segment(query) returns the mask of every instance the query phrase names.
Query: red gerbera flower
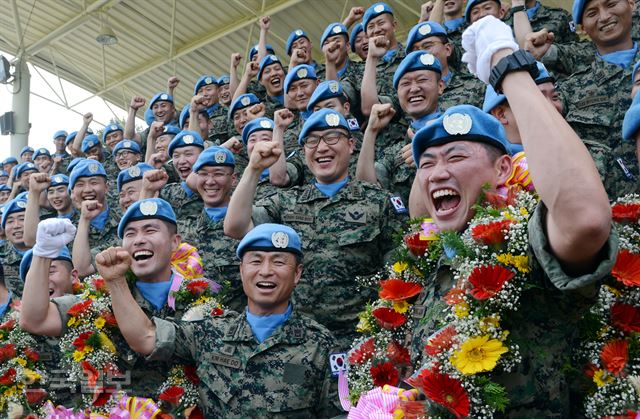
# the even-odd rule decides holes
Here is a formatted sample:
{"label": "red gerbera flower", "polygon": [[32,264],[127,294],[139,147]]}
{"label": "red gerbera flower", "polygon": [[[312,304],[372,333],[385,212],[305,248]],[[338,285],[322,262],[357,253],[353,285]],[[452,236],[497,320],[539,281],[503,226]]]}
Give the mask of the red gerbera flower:
{"label": "red gerbera flower", "polygon": [[612,217],[614,221],[619,222],[628,222],[633,223],[637,222],[640,217],[640,204],[623,204],[619,203],[612,206]]}
{"label": "red gerbera flower", "polygon": [[16,352],[15,345],[13,344],[7,344],[0,348],[0,363],[4,362],[13,358],[16,356]]}
{"label": "red gerbera flower", "polygon": [[202,295],[209,287],[209,282],[205,280],[193,280],[188,283],[186,287],[191,293],[192,294],[196,296]]}
{"label": "red gerbera flower", "polygon": [[593,378],[595,374],[599,368],[595,365],[596,364],[590,363],[584,368],[584,374],[589,378]]}
{"label": "red gerbera flower", "polygon": [[78,281],[74,281],[72,284],[72,290],[73,294],[80,294],[83,290],[83,285],[82,283]]}
{"label": "red gerbera flower", "polygon": [[117,325],[117,320],[113,313],[110,311],[106,311],[102,313],[101,312],[101,317],[105,320],[105,324],[109,327],[116,327]]}
{"label": "red gerbera flower", "polygon": [[84,360],[81,364],[83,371],[87,378],[87,383],[88,383],[90,387],[95,387],[97,383],[97,380],[99,376],[99,371],[88,362]]}
{"label": "red gerbera flower", "polygon": [[15,368],[11,367],[1,376],[0,377],[0,384],[5,385],[10,385],[14,384],[16,376],[16,372]]}
{"label": "red gerbera flower", "polygon": [[625,340],[614,340],[605,345],[601,352],[600,357],[606,369],[610,372],[617,375],[624,369],[628,360],[628,342]]}
{"label": "red gerbera flower", "polygon": [[424,255],[429,246],[430,241],[421,239],[422,232],[416,232],[404,236],[403,240],[411,254],[416,257],[420,257]]}
{"label": "red gerbera flower", "polygon": [[33,406],[39,404],[47,396],[47,392],[43,389],[42,388],[38,388],[36,389],[27,389],[26,392],[26,396],[28,404]]}
{"label": "red gerbera flower", "polygon": [[352,352],[348,359],[349,363],[353,365],[358,364],[362,364],[366,362],[371,359],[375,350],[375,346],[374,339],[370,338]]}
{"label": "red gerbera flower", "polygon": [[478,300],[485,300],[494,296],[500,291],[506,282],[510,280],[515,276],[514,272],[499,265],[488,265],[474,268],[469,277],[469,283],[473,285],[473,287],[470,291],[471,295]]}
{"label": "red gerbera flower", "polygon": [[485,192],[485,200],[488,204],[494,208],[503,208],[514,203],[518,192],[522,189],[519,185],[513,185],[508,188],[506,196],[503,194],[493,191],[489,191]]}
{"label": "red gerbera flower", "polygon": [[406,300],[419,294],[423,288],[420,284],[413,282],[409,282],[398,279],[392,279],[388,280],[380,281],[381,289],[379,293],[380,298],[391,301],[397,302]]}
{"label": "red gerbera flower", "polygon": [[505,233],[513,222],[510,220],[504,220],[478,225],[472,228],[471,235],[473,239],[481,243],[492,246],[493,245],[499,245],[505,241]]}
{"label": "red gerbera flower", "polygon": [[394,386],[398,383],[399,375],[398,371],[391,362],[386,362],[377,365],[370,368],[370,372],[373,379],[374,386],[378,386],[381,387],[387,384]]}
{"label": "red gerbera flower", "polygon": [[612,275],[619,281],[628,286],[640,286],[640,255],[638,254],[632,253],[627,250],[623,250],[618,253],[615,265],[612,270]]}
{"label": "red gerbera flower", "polygon": [[640,310],[632,305],[623,303],[614,303],[611,309],[611,321],[614,326],[628,333],[635,332],[640,332]]}
{"label": "red gerbera flower", "polygon": [[35,362],[39,360],[39,354],[35,351],[30,348],[25,348],[24,351],[25,356],[32,361]]}
{"label": "red gerbera flower", "polygon": [[75,346],[79,351],[83,350],[86,344],[86,341],[92,336],[93,332],[83,332],[72,342],[73,346]]}
{"label": "red gerbera flower", "polygon": [[197,369],[195,366],[189,365],[184,365],[184,372],[187,379],[195,385],[199,385],[200,383],[200,379],[197,374]]}
{"label": "red gerbera flower", "polygon": [[460,288],[455,287],[453,288],[447,292],[443,298],[446,303],[450,305],[455,305],[460,303],[464,301],[464,297],[465,291]]}
{"label": "red gerbera flower", "polygon": [[186,413],[187,411],[185,410],[186,415],[187,419],[204,419],[204,415],[202,411],[199,407],[200,406],[196,406],[192,408],[190,412]]}
{"label": "red gerbera flower", "polygon": [[428,398],[446,408],[457,417],[468,416],[470,409],[470,404],[468,395],[459,381],[445,374],[435,373],[425,369],[421,374],[422,384],[422,391]]}
{"label": "red gerbera flower", "polygon": [[75,304],[70,308],[69,309],[67,313],[71,316],[77,317],[79,315],[85,312],[92,304],[92,300],[89,299]]}
{"label": "red gerbera flower", "polygon": [[406,321],[406,317],[392,309],[384,307],[374,309],[372,313],[375,318],[380,326],[385,329],[390,330],[397,328],[403,325]]}
{"label": "red gerbera flower", "polygon": [[103,388],[96,389],[93,394],[93,398],[92,405],[96,407],[100,407],[105,405],[109,400],[114,392],[114,388],[107,388],[101,387]]}
{"label": "red gerbera flower", "polygon": [[223,309],[219,308],[213,308],[211,311],[211,315],[214,316],[219,316],[223,314]]}
{"label": "red gerbera flower", "polygon": [[409,351],[398,342],[396,341],[391,341],[387,346],[387,356],[390,361],[395,365],[406,365],[410,364],[410,358]]}
{"label": "red gerbera flower", "polygon": [[107,289],[105,281],[103,278],[96,278],[94,281],[94,286],[97,291],[103,293],[107,292]]}
{"label": "red gerbera flower", "polygon": [[164,391],[159,395],[159,399],[168,403],[173,407],[175,407],[179,405],[181,399],[184,394],[184,389],[178,386],[171,386]]}
{"label": "red gerbera flower", "polygon": [[0,330],[12,330],[16,323],[17,322],[13,319],[11,319],[0,325]]}
{"label": "red gerbera flower", "polygon": [[455,328],[451,325],[440,331],[434,336],[429,339],[425,349],[429,356],[434,356],[440,353],[449,349],[453,345],[453,340],[457,334]]}

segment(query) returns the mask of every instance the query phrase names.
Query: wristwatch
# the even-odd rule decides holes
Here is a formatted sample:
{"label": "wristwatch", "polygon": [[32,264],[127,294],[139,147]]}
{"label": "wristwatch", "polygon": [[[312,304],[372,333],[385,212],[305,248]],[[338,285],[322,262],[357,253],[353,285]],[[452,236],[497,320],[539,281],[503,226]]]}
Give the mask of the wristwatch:
{"label": "wristwatch", "polygon": [[515,6],[511,7],[511,12],[514,14],[522,11],[526,12],[526,7],[525,5],[521,5],[519,6]]}
{"label": "wristwatch", "polygon": [[520,49],[509,55],[501,59],[492,69],[490,75],[489,82],[497,93],[502,94],[501,84],[508,73],[519,71],[528,71],[534,80],[539,75],[539,71],[536,60],[531,54],[524,50]]}

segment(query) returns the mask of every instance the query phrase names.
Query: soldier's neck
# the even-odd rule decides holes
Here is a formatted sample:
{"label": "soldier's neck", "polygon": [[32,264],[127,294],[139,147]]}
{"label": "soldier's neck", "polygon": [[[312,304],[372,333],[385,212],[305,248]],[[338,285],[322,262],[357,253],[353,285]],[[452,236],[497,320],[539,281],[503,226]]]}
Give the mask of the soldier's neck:
{"label": "soldier's neck", "polygon": [[597,50],[600,55],[604,55],[616,52],[628,50],[632,49],[634,47],[634,43],[630,33],[625,39],[615,43],[607,44],[595,44]]}

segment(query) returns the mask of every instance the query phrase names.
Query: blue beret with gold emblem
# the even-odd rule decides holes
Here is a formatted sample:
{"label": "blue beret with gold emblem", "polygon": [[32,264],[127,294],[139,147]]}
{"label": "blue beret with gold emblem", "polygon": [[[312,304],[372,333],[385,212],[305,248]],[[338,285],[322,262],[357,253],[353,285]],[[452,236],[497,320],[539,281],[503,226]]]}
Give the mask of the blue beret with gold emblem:
{"label": "blue beret with gold emblem", "polygon": [[435,36],[442,37],[448,39],[446,30],[440,23],[429,21],[419,23],[412,28],[409,33],[407,38],[406,45],[406,54],[408,54],[412,51],[414,44],[423,40],[424,39]]}
{"label": "blue beret with gold emblem", "polygon": [[248,143],[249,136],[254,132],[267,130],[268,131],[273,131],[274,127],[274,122],[270,119],[265,117],[261,117],[252,120],[246,124],[243,129],[242,136],[242,140],[245,145]]}
{"label": "blue beret with gold emblem", "polygon": [[5,229],[8,216],[15,213],[22,212],[26,211],[27,200],[22,198],[17,197],[4,205],[2,213],[1,225],[3,229]]}
{"label": "blue beret with gold emblem", "polygon": [[265,223],[255,227],[245,235],[238,245],[236,255],[240,260],[246,252],[251,250],[273,252],[286,252],[293,253],[301,257],[302,255],[302,247],[300,238],[297,232],[290,227],[281,224]]}
{"label": "blue beret with gold emblem", "polygon": [[54,133],[53,138],[54,140],[58,138],[59,137],[64,137],[66,140],[66,138],[68,135],[68,133],[64,130],[59,130]]}
{"label": "blue beret with gold emblem", "polygon": [[17,165],[14,170],[15,178],[15,179],[19,179],[22,174],[29,171],[33,171],[37,172],[38,170],[34,163],[30,162],[24,162]]}
{"label": "blue beret with gold emblem", "polygon": [[86,154],[89,150],[100,145],[101,145],[99,138],[94,134],[90,134],[92,135],[88,135],[82,140],[81,151]]}
{"label": "blue beret with gold emblem", "polygon": [[149,108],[151,109],[155,103],[162,101],[165,101],[173,104],[174,102],[173,97],[167,93],[163,92],[161,92],[154,95],[149,104]]}
{"label": "blue beret with gold emblem", "polygon": [[[22,260],[19,267],[19,275],[20,279],[24,282],[26,281],[26,276],[30,268],[32,262],[33,256],[33,249],[29,249],[23,256]],[[73,264],[71,256],[67,246],[63,246],[60,251],[60,254],[56,257],[52,260],[61,260],[66,261]]]}
{"label": "blue beret with gold emblem", "polygon": [[156,169],[154,167],[144,162],[140,162],[135,165],[128,168],[124,169],[118,174],[117,181],[117,191],[120,192],[123,186],[127,183],[138,180],[142,179],[145,172]]}
{"label": "blue beret with gold emblem", "polygon": [[365,31],[369,22],[373,19],[383,14],[391,14],[393,17],[393,11],[389,5],[383,2],[379,2],[372,5],[366,10],[363,16],[362,23],[363,27]]}
{"label": "blue beret with gold emblem", "polygon": [[254,105],[260,103],[260,101],[256,95],[252,93],[246,93],[248,94],[243,94],[237,97],[231,104],[229,111],[229,119],[232,120],[235,113],[237,111]]}
{"label": "blue beret with gold emblem", "polygon": [[359,23],[355,24],[351,32],[349,39],[351,47],[351,51],[354,53],[356,52],[355,47],[356,39],[359,33],[364,31],[364,29],[362,23]]}
{"label": "blue beret with gold emblem", "polygon": [[29,153],[34,153],[34,149],[33,148],[29,146],[24,146],[20,152],[19,156],[21,156],[26,153],[31,152]]}
{"label": "blue beret with gold emblem", "polygon": [[51,154],[49,150],[45,148],[39,148],[34,152],[33,157],[34,162],[36,158],[40,156],[46,156],[50,158],[51,156]]}
{"label": "blue beret with gold emblem", "polygon": [[400,79],[407,73],[410,72],[422,70],[430,70],[441,74],[442,70],[440,61],[432,54],[424,51],[415,51],[408,54],[401,62],[394,74],[393,81],[393,87],[397,90]]}
{"label": "blue beret with gold emblem", "polygon": [[297,81],[304,79],[308,79],[317,80],[317,76],[314,67],[310,65],[306,64],[296,65],[292,70],[291,68],[285,78],[284,87],[285,93],[288,93],[291,84]]}
{"label": "blue beret with gold emblem", "polygon": [[339,22],[335,22],[328,25],[325,29],[322,36],[320,45],[323,46],[327,39],[336,36],[340,36],[338,35],[344,36],[348,41],[349,37],[349,34],[346,26]]}
{"label": "blue beret with gold emblem", "polygon": [[117,143],[114,147],[112,154],[115,158],[120,151],[124,150],[128,150],[134,153],[141,154],[140,147],[136,141],[130,140],[125,139]]}
{"label": "blue beret with gold emblem", "polygon": [[[250,49],[248,56],[248,61],[252,61],[254,56],[258,54],[258,49],[259,45],[257,44]],[[268,54],[275,54],[275,50],[271,44],[266,44],[265,47]],[[228,84],[229,82],[225,83]]]}
{"label": "blue beret with gold emblem", "polygon": [[328,99],[340,97],[345,97],[344,95],[343,88],[340,82],[333,80],[326,80],[318,85],[314,91],[311,97],[307,106],[307,111],[312,111],[314,107],[317,103]]}
{"label": "blue beret with gold emblem", "polygon": [[291,55],[292,44],[299,39],[302,38],[310,39],[306,32],[301,29],[295,29],[297,30],[292,31],[288,37],[286,44],[286,51],[287,55]]}
{"label": "blue beret with gold emblem", "polygon": [[199,156],[192,169],[194,173],[196,172],[205,166],[220,166],[235,167],[235,159],[232,152],[225,147],[215,146],[211,146],[204,150]]}
{"label": "blue beret with gold emblem", "polygon": [[257,79],[260,80],[264,71],[265,68],[270,65],[275,64],[280,64],[284,71],[284,67],[281,62],[276,55],[272,54],[269,54],[260,61],[259,65],[259,69],[257,75]]}
{"label": "blue beret with gold emblem", "polygon": [[204,142],[202,138],[198,132],[194,131],[187,130],[183,130],[173,138],[168,147],[168,152],[169,156],[172,156],[175,149],[183,147],[194,146],[204,149]]}
{"label": "blue beret with gold emblem", "polygon": [[102,137],[102,141],[105,142],[108,135],[114,132],[121,131],[119,132],[124,132],[124,131],[123,127],[119,124],[111,124],[106,126],[103,132]]}
{"label": "blue beret with gold emblem", "polygon": [[170,204],[166,201],[160,198],[150,198],[140,200],[132,204],[127,210],[120,221],[118,227],[118,237],[122,239],[126,226],[131,222],[146,219],[159,219],[173,224],[177,226],[176,217],[175,213]]}
{"label": "blue beret with gold emblem", "polygon": [[96,160],[90,159],[82,159],[77,163],[73,169],[70,174],[69,181],[69,190],[73,190],[74,187],[79,178],[86,177],[93,177],[100,176],[106,178],[107,176],[106,172],[102,164]]}
{"label": "blue beret with gold emblem", "polygon": [[56,174],[52,176],[51,175],[51,179],[49,187],[66,186],[70,185],[69,184],[69,177],[63,174]]}
{"label": "blue beret with gold emblem", "polygon": [[202,75],[197,81],[194,87],[194,95],[197,95],[199,89],[205,86],[211,85],[215,85],[218,86],[218,81],[216,77],[212,75]]}

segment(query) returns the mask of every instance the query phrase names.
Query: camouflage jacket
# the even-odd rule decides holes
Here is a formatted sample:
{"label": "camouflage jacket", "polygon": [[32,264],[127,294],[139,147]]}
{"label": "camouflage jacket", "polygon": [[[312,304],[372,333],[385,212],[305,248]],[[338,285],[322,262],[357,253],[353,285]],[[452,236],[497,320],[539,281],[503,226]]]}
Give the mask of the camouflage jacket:
{"label": "camouflage jacket", "polygon": [[[565,10],[561,8],[555,8],[542,5],[529,21],[534,32],[536,32],[546,28],[549,32],[553,32],[554,36],[554,42],[560,44],[577,41],[578,37],[575,31],[575,27],[571,15]],[[513,12],[509,10],[503,20],[510,26],[513,27]]]}
{"label": "camouflage jacket", "polygon": [[225,142],[228,138],[228,108],[224,106],[219,105],[212,113],[209,117],[210,121],[212,125],[209,131],[208,135],[208,139],[214,142],[220,144]]}
{"label": "camouflage jacket", "polygon": [[169,184],[165,185],[160,192],[159,197],[170,203],[176,214],[176,218],[178,221],[178,231],[181,232],[188,225],[195,222],[202,210],[204,205],[202,200],[198,194],[194,191],[190,197],[183,187],[182,182]]}
{"label": "camouflage jacket", "polygon": [[256,225],[268,222],[282,223],[293,227],[301,236],[305,267],[302,279],[294,291],[294,301],[299,309],[327,327],[338,339],[343,348],[349,347],[354,337],[358,313],[372,295],[359,289],[356,278],[375,274],[383,265],[385,256],[393,247],[392,235],[400,228],[403,218],[396,214],[389,195],[377,186],[352,180],[331,198],[323,194],[313,185],[306,185],[285,190],[279,190],[277,194],[256,203],[253,210],[253,221]]}
{"label": "camouflage jacket", "polygon": [[4,281],[7,289],[12,292],[15,298],[21,298],[24,286],[24,282],[20,278],[19,273],[19,269],[22,259],[22,255],[15,248],[12,243],[7,240],[2,247],[0,255],[0,262],[2,263],[2,267],[4,271]]}
{"label": "camouflage jacket", "polygon": [[386,61],[381,58],[379,60],[376,69],[376,82],[379,101],[382,103],[391,103],[396,111],[396,119],[400,119],[403,117],[404,113],[400,106],[396,90],[393,85],[393,77],[397,68],[406,55],[404,46],[398,43],[398,50],[391,60]]}
{"label": "camouflage jacket", "polygon": [[109,206],[109,215],[103,229],[99,230],[94,226],[90,224],[89,231],[89,246],[94,256],[101,251],[106,249],[112,246],[116,246],[120,244],[117,234],[117,229],[121,218],[123,214],[119,207]]}
{"label": "camouflage jacket", "polygon": [[350,104],[350,109],[356,119],[358,120],[359,124],[363,124],[366,119],[361,111],[361,86],[364,70],[364,62],[358,62],[348,59],[348,65],[347,69],[341,77],[338,78],[343,88],[343,91]]}
{"label": "camouflage jacket", "polygon": [[331,403],[330,395],[335,396],[334,383],[329,375],[328,357],[334,346],[333,338],[324,327],[294,310],[288,320],[261,344],[257,342],[244,313],[228,312],[221,316],[197,321],[176,323],[160,319],[154,319],[156,326],[156,347],[148,359],[195,363],[198,367],[197,372],[201,380],[199,391],[205,418],[328,418],[338,413]]}
{"label": "camouflage jacket", "polygon": [[453,72],[451,78],[447,84],[443,93],[439,99],[439,105],[442,112],[453,106],[464,104],[469,104],[481,108],[483,104],[486,85],[473,75],[467,72]]}
{"label": "camouflage jacket", "polygon": [[[594,301],[600,281],[608,275],[615,261],[618,248],[617,236],[613,233],[603,250],[601,263],[590,273],[577,277],[568,276],[563,270],[561,264],[551,252],[543,227],[546,209],[541,203],[530,219],[528,230],[530,247],[531,285],[523,291],[518,310],[504,315],[505,330],[509,330],[511,339],[519,345],[522,361],[512,373],[496,373],[495,380],[506,387],[510,401],[505,417],[529,418],[556,417],[577,417],[571,410],[577,408],[569,402],[569,375],[566,368],[573,363],[571,353],[578,343],[577,323]],[[444,256],[435,271],[430,276],[412,311],[415,327],[411,341],[412,365],[421,365],[421,355],[428,338],[448,325],[446,317],[450,310],[442,297],[456,284],[447,261]]]}
{"label": "camouflage jacket", "polygon": [[405,136],[404,140],[397,143],[385,149],[382,158],[375,162],[376,176],[380,185],[391,194],[400,196],[404,203],[408,203],[412,184],[416,174],[416,169],[407,165],[402,157],[401,152],[402,147],[410,141]]}

